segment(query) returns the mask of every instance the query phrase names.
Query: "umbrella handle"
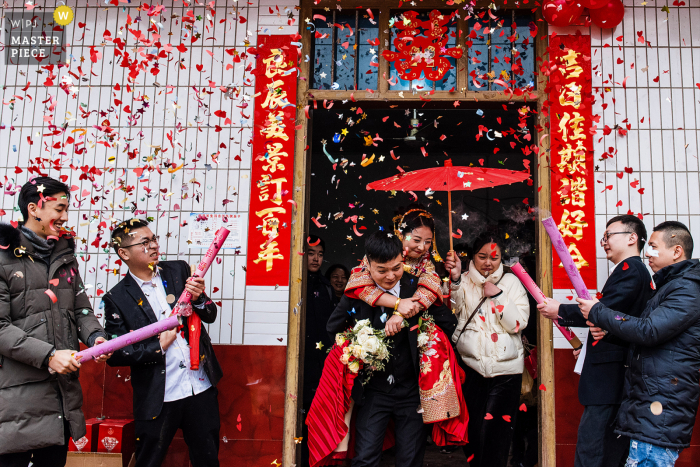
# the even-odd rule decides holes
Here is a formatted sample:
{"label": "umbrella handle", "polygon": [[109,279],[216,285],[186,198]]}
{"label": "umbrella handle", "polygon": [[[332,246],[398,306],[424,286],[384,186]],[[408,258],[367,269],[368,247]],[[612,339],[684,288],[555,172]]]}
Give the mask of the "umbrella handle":
{"label": "umbrella handle", "polygon": [[452,224],[452,210],[451,191],[447,190],[448,198],[448,209],[449,229],[449,233],[450,251],[453,251],[453,245]]}
{"label": "umbrella handle", "polygon": [[[448,211],[449,229],[449,233],[450,251],[454,251],[453,245],[452,224],[452,210],[451,191],[449,190],[447,191],[448,197]],[[451,311],[451,289],[448,284],[448,293],[446,297],[447,299],[448,307]],[[448,275],[451,281],[451,272],[448,268]]]}

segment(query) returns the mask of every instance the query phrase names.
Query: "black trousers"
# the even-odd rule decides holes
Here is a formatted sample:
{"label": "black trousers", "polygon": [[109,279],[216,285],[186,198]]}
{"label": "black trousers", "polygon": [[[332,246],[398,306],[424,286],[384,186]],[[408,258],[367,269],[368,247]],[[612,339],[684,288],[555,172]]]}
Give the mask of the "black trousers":
{"label": "black trousers", "polygon": [[613,467],[624,466],[628,455],[630,439],[614,433],[615,421],[620,405],[590,405],[584,407],[584,412],[580,421],[577,440],[575,460],[575,467]]}
{"label": "black trousers", "polygon": [[180,427],[183,432],[184,439],[189,449],[190,460],[193,467],[218,467],[220,421],[217,389],[213,387],[201,393],[176,401],[164,403],[160,414],[153,420],[135,420],[136,449],[136,467],[160,467],[174,436]]}
{"label": "black trousers", "polygon": [[[538,405],[528,406],[526,412],[522,412],[518,409],[518,415],[515,424],[513,443],[513,465],[516,466],[522,465],[522,467],[535,467],[538,463]],[[538,386],[536,379],[534,387]]]}
{"label": "black trousers", "polygon": [[468,431],[469,443],[464,446],[464,452],[468,459],[474,456],[470,462],[470,467],[506,467],[518,409],[523,374],[497,376],[492,378],[486,378],[468,366],[465,370],[466,377],[463,387],[463,393],[469,414],[469,420]]}
{"label": "black trousers", "polygon": [[63,445],[56,445],[24,452],[4,454],[0,455],[0,467],[27,467],[31,461],[34,467],[64,467],[67,459],[68,445],[70,437],[70,432],[68,423],[64,422],[64,433],[65,441]]}
{"label": "black trousers", "polygon": [[384,393],[368,388],[364,390],[364,404],[358,408],[355,424],[355,456],[352,460],[352,467],[378,467],[381,458],[384,438],[390,419],[394,420],[396,444],[395,466],[400,467],[419,467],[423,465],[426,440],[422,416],[419,412],[420,400],[417,382],[409,386],[401,385],[395,385],[389,393]]}

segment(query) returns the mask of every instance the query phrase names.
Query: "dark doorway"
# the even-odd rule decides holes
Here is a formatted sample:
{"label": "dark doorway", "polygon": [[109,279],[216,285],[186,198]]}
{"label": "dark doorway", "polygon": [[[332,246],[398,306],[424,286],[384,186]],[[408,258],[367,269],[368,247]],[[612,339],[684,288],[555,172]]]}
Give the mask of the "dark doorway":
{"label": "dark doorway", "polygon": [[[381,107],[349,102],[343,105],[313,111],[311,121],[310,214],[323,228],[310,221],[309,233],[322,237],[326,244],[324,266],[339,262],[353,268],[362,258],[363,241],[356,233],[365,234],[380,228],[393,229],[392,218],[413,203],[420,203],[432,213],[436,221],[437,248],[442,256],[449,249],[447,196],[445,192],[437,192],[427,197],[425,192],[416,193],[367,191],[366,184],[398,174],[399,167],[406,172],[443,165],[446,159],[452,159],[453,165],[522,170],[535,167],[533,114],[524,110],[523,105],[486,104],[461,102],[459,108],[438,108],[434,105],[385,105]],[[511,185],[474,191],[453,192],[453,231],[463,231],[462,238],[454,240],[455,245],[470,245],[475,237],[489,228],[498,227],[505,237],[507,258],[532,256],[536,247],[534,220],[534,183],[523,182]],[[362,157],[375,159],[372,163],[362,167]],[[329,159],[339,160],[335,166]]]}
{"label": "dark doorway", "polygon": [[[535,105],[468,102],[337,102],[317,104],[317,109],[311,110],[308,143],[311,156],[308,168],[309,218],[308,234],[320,236],[325,243],[322,273],[331,265],[341,263],[351,270],[363,258],[363,236],[379,229],[393,230],[392,218],[417,203],[433,214],[436,224],[436,243],[438,251],[443,258],[449,248],[447,193],[367,191],[367,184],[399,173],[440,166],[449,158],[455,166],[507,169],[517,171],[529,170],[534,174],[531,180],[494,188],[452,193],[453,231],[461,230],[462,237],[454,240],[455,251],[469,253],[475,237],[488,230],[498,232],[505,243],[504,264],[520,260],[536,278],[535,196],[537,157],[533,148],[537,147],[534,124]],[[432,442],[426,452],[425,465],[464,465],[465,458],[461,448],[449,453],[443,453]],[[529,417],[521,417],[520,431],[537,431],[537,410],[531,407]],[[536,319],[532,319],[522,334],[532,343],[536,342]],[[393,451],[386,451],[381,466],[393,465]],[[515,436],[514,445],[524,446],[524,436]],[[531,318],[536,314],[534,300],[531,304]]]}

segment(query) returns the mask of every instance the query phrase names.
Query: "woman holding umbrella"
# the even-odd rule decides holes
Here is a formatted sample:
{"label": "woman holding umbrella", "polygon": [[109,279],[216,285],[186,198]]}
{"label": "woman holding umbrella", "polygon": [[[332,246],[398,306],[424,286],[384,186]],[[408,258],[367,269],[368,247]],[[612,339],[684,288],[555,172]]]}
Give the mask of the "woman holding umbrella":
{"label": "woman holding umbrella", "polygon": [[345,292],[348,296],[360,299],[373,306],[382,306],[399,313],[405,317],[411,317],[435,303],[442,304],[441,287],[441,280],[436,272],[431,256],[437,261],[442,261],[434,247],[435,225],[431,214],[423,209],[410,209],[404,214],[393,219],[395,235],[403,242],[404,252],[404,271],[418,278],[418,287],[414,296],[410,299],[399,299],[378,288],[370,277],[367,258],[363,258],[361,265],[353,269]]}
{"label": "woman holding umbrella", "polygon": [[451,275],[450,287],[458,316],[458,326],[452,338],[464,363],[466,376],[462,389],[470,416],[468,429],[469,443],[463,447],[471,467],[506,467],[520,395],[524,358],[521,332],[527,326],[529,315],[529,304],[526,291],[515,275],[505,271],[502,262],[503,246],[498,236],[486,233],[477,238],[473,248],[473,259],[467,271],[461,274],[461,263],[453,252],[449,253],[445,264]]}

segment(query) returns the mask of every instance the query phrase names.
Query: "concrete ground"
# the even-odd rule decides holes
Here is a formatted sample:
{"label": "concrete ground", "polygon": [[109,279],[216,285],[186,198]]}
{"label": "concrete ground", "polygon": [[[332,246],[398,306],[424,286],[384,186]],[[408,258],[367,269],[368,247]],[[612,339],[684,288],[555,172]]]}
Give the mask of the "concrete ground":
{"label": "concrete ground", "polygon": [[[465,456],[461,448],[449,454],[440,453],[440,448],[437,446],[432,444],[427,446],[423,465],[425,467],[469,467]],[[383,453],[380,467],[395,467],[394,450],[393,448]]]}

